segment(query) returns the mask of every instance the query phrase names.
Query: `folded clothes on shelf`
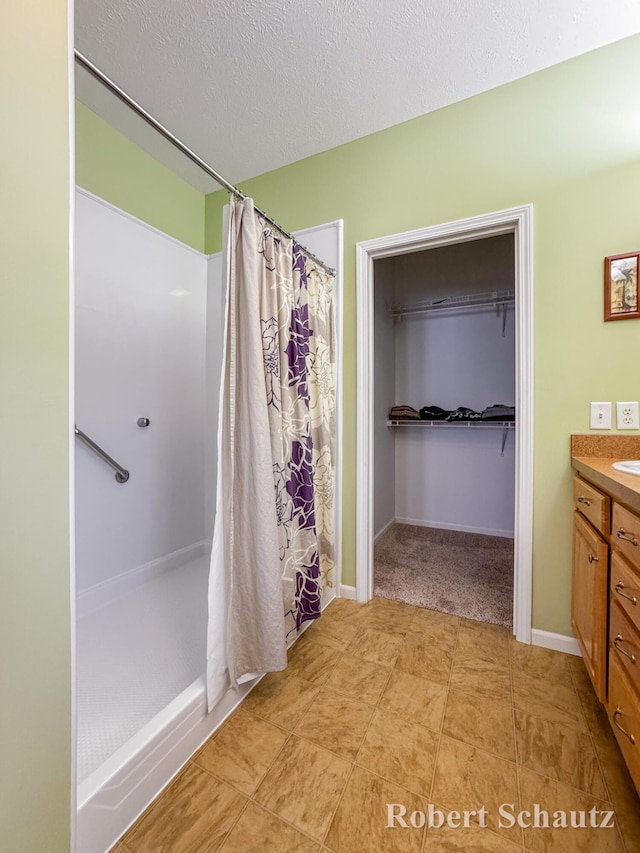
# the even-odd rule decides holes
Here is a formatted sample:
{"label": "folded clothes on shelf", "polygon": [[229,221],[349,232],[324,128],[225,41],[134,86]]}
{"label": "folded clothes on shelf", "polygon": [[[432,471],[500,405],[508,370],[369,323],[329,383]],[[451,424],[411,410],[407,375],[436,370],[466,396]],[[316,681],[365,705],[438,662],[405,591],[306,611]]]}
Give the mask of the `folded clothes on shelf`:
{"label": "folded clothes on shelf", "polygon": [[501,404],[494,404],[481,412],[473,410],[465,406],[461,406],[454,410],[447,410],[435,405],[424,406],[419,411],[408,405],[395,405],[389,413],[389,420],[410,420],[439,421],[451,423],[482,420],[487,421],[515,421],[515,407]]}
{"label": "folded clothes on shelf", "polygon": [[389,413],[389,420],[415,419],[419,419],[420,416],[417,410],[410,406],[406,405],[396,405],[398,406],[393,406]]}
{"label": "folded clothes on shelf", "polygon": [[456,410],[450,413],[447,419],[448,422],[465,421],[480,420],[483,416],[481,412],[477,412],[466,407],[458,407]]}
{"label": "folded clothes on shelf", "polygon": [[447,420],[452,411],[448,410],[445,410],[437,406],[426,406],[421,408],[419,414],[420,418],[424,420],[434,421],[441,420]]}
{"label": "folded clothes on shelf", "polygon": [[511,421],[515,420],[515,407],[510,406],[506,406],[502,404],[495,404],[485,409],[482,413],[482,420]]}

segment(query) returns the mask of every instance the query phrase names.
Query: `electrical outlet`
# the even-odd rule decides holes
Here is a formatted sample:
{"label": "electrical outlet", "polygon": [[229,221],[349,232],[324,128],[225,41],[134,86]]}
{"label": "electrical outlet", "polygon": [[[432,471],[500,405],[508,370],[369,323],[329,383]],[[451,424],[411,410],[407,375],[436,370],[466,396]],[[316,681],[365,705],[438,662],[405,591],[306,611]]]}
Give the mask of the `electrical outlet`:
{"label": "electrical outlet", "polygon": [[621,430],[626,429],[639,429],[639,420],[638,402],[616,402],[617,412],[617,428]]}
{"label": "electrical outlet", "polygon": [[590,402],[590,429],[611,429],[612,407],[611,402]]}

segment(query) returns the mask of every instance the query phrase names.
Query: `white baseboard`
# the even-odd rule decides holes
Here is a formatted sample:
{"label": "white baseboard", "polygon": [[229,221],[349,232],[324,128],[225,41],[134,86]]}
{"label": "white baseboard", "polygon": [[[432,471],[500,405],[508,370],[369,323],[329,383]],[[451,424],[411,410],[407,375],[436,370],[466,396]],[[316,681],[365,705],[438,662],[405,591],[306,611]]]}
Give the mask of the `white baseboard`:
{"label": "white baseboard", "polygon": [[397,517],[395,520],[396,523],[422,527],[426,527],[472,533],[514,539],[514,529],[509,530],[493,529],[463,525],[446,522],[427,521],[420,519]]}
{"label": "white baseboard", "polygon": [[211,546],[211,541],[202,540],[198,542],[120,574],[81,592],[77,595],[76,610],[77,618],[83,618],[96,610],[121,598],[159,575],[176,568],[200,556],[204,555]]}
{"label": "white baseboard", "polygon": [[355,586],[351,586],[343,584],[340,587],[340,597],[347,598],[347,599],[356,600],[356,590]]}
{"label": "white baseboard", "polygon": [[573,637],[546,631],[539,629],[532,629],[531,634],[531,644],[580,657],[582,656],[577,640]]}
{"label": "white baseboard", "polygon": [[391,518],[374,536],[374,544],[378,541],[391,526],[396,522],[396,518]]}

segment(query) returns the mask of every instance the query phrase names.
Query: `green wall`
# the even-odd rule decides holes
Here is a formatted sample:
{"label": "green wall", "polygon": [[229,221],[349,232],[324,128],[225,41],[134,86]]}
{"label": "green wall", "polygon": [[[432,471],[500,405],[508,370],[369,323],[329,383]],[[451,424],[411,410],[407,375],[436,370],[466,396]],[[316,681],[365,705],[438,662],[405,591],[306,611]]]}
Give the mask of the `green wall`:
{"label": "green wall", "polygon": [[0,138],[0,267],[2,279],[2,306],[0,312],[0,433],[2,437],[0,473],[0,641],[2,698],[0,702],[0,850],[12,853],[68,853],[70,844],[71,758],[69,448],[69,215],[70,159],[67,12],[67,0],[5,0],[0,31],[0,70],[3,128]]}
{"label": "green wall", "polygon": [[[534,627],[569,634],[571,474],[568,464],[568,434],[588,430],[588,401],[639,398],[640,388],[632,367],[640,353],[640,322],[602,323],[602,257],[640,247],[640,96],[636,82],[640,77],[640,36],[633,37],[441,110],[244,182],[242,188],[291,231],[342,217],[345,222],[345,362],[344,366],[345,460],[343,539],[344,583],[355,583],[355,243],[366,239],[528,203],[534,204],[535,322],[535,484],[534,543]],[[212,253],[220,249],[221,211],[228,195],[221,191],[204,198],[204,237],[202,196],[80,104],[77,108],[77,181],[87,189],[196,248]]]}
{"label": "green wall", "polygon": [[200,251],[204,251],[204,195],[195,189],[115,129],[81,103],[76,101],[76,181],[78,185],[175,238]]}
{"label": "green wall", "polygon": [[[441,110],[244,182],[241,189],[253,196],[259,206],[292,231],[343,217],[345,225],[344,376],[344,454],[343,583],[355,584],[356,327],[355,242],[527,203],[534,204],[535,396],[535,454],[533,627],[570,635],[571,480],[568,434],[588,430],[588,401],[639,399],[640,322],[603,323],[603,256],[640,248],[640,36],[636,36]],[[220,210],[228,196],[223,191],[206,197],[208,253],[220,248]]]}

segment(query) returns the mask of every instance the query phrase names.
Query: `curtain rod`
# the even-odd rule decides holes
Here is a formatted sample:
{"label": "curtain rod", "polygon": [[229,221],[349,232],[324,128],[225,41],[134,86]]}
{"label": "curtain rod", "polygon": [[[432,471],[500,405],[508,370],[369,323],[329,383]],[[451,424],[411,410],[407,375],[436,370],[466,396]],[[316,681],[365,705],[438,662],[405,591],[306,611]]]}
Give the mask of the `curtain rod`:
{"label": "curtain rod", "polygon": [[[196,165],[230,193],[237,198],[243,200],[248,197],[238,188],[229,182],[187,146],[134,100],[79,51],[74,48],[74,55],[75,61],[121,101]],[[335,275],[335,271],[324,262],[298,242],[296,238],[281,226],[265,212],[254,206],[255,211],[272,225],[281,234],[297,243],[308,257],[315,262],[331,275]]]}

